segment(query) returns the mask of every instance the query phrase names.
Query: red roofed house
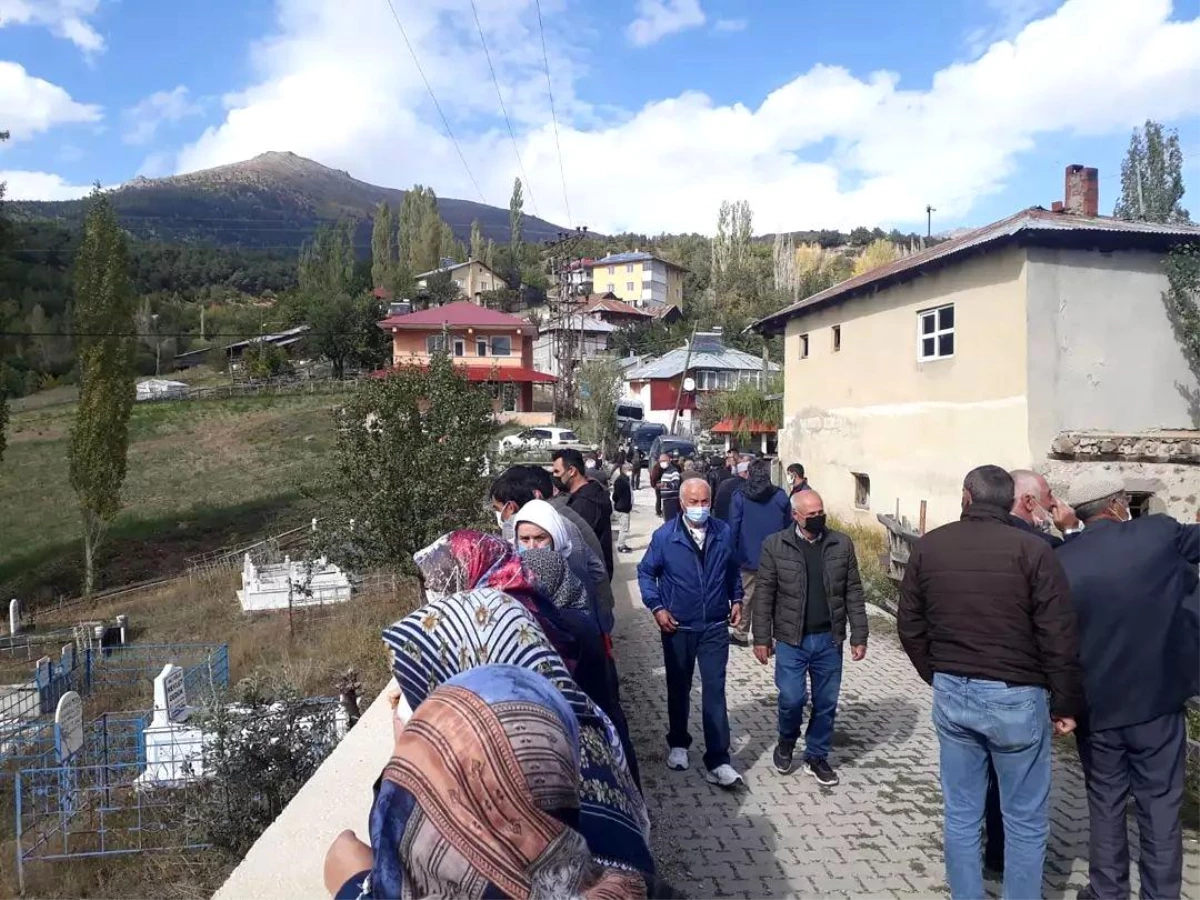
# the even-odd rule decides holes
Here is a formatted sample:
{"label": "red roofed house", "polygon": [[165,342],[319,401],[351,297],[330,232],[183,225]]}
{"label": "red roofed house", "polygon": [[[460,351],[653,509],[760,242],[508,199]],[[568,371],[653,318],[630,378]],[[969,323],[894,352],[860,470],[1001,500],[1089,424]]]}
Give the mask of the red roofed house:
{"label": "red roofed house", "polygon": [[377,325],[391,334],[393,342],[393,367],[428,364],[432,354],[444,350],[471,381],[490,385],[494,391],[496,418],[530,425],[544,425],[552,423],[552,412],[534,412],[534,385],[553,384],[554,376],[533,369],[533,343],[537,332],[536,327],[521,319],[464,300],[417,312],[390,316]]}
{"label": "red roofed house", "polygon": [[634,325],[648,323],[654,320],[654,316],[649,312],[636,308],[621,300],[611,293],[606,293],[602,295],[593,295],[585,309],[585,314],[595,319],[602,321],[619,328]]}

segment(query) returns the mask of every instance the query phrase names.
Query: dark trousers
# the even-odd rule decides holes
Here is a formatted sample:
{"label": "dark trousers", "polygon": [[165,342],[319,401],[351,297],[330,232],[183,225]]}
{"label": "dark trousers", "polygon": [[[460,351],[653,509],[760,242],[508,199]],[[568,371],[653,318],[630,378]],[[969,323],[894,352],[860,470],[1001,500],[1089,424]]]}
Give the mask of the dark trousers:
{"label": "dark trousers", "polygon": [[1133,794],[1140,841],[1141,898],[1177,898],[1181,896],[1182,852],[1181,808],[1184,792],[1186,750],[1185,713],[1180,711],[1133,726],[1080,733],[1077,742],[1086,782],[1090,816],[1089,896],[1103,899],[1129,896],[1129,856],[1126,810],[1129,794]]}
{"label": "dark trousers", "polygon": [[642,468],[640,464],[635,464],[632,469],[632,472],[630,478],[632,490],[638,490],[640,487]]}
{"label": "dark trousers", "polygon": [[673,494],[661,499],[661,507],[660,514],[664,522],[668,522],[677,517],[680,513],[681,506],[679,494]]}
{"label": "dark trousers", "polygon": [[998,778],[993,763],[989,755],[988,766],[988,783],[985,804],[984,835],[984,861],[986,867],[996,872],[1004,873],[1004,827]]}
{"label": "dark trousers", "polygon": [[730,732],[727,712],[725,683],[729,644],[726,622],[695,626],[697,630],[678,630],[672,634],[661,634],[667,684],[669,729],[666,742],[670,748],[689,748],[692,742],[688,727],[691,690],[695,668],[699,664],[702,695],[701,709],[705,743],[704,766],[709,770],[730,762]]}

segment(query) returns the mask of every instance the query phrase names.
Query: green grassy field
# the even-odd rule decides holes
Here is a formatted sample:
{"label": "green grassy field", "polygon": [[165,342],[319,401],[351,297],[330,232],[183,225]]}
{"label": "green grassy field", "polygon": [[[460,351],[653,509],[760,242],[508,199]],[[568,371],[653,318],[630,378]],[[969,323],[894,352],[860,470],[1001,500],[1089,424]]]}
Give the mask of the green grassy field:
{"label": "green grassy field", "polygon": [[[136,404],[131,418],[128,474],[123,493],[124,508],[112,525],[101,552],[97,589],[180,572],[188,556],[263,536],[298,523],[319,508],[318,483],[328,464],[333,441],[332,409],[340,402],[338,396],[298,394],[202,401]],[[68,479],[67,440],[76,408],[69,388],[14,403],[8,430],[8,446],[0,470],[0,596],[19,595],[35,603],[62,595],[75,596],[82,580],[79,515]]]}

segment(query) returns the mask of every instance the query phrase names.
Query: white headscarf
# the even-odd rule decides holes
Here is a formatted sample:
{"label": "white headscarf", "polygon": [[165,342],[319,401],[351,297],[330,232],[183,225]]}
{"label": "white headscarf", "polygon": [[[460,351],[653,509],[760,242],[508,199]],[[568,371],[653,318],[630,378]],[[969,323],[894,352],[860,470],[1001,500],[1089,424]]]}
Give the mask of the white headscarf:
{"label": "white headscarf", "polygon": [[569,557],[573,548],[567,534],[566,521],[549,502],[539,499],[534,499],[525,504],[513,519],[514,527],[517,531],[522,521],[534,524],[549,534],[552,538],[555,551],[565,559]]}

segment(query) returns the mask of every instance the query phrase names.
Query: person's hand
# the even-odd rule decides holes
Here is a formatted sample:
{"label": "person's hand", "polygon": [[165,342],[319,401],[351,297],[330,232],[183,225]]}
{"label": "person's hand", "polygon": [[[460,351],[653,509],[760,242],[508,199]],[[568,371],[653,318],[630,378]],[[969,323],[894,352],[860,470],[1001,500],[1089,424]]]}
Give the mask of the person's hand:
{"label": "person's hand", "polygon": [[742,605],[741,601],[736,601],[732,604],[730,618],[730,624],[735,627],[740,624],[742,617]]}
{"label": "person's hand", "polygon": [[385,692],[392,711],[393,739],[398,740],[412,712],[398,684],[393,678]]}
{"label": "person's hand", "polygon": [[1074,718],[1068,717],[1052,717],[1055,731],[1058,735],[1070,735],[1076,728],[1076,722]]}
{"label": "person's hand", "polygon": [[1056,498],[1050,511],[1055,527],[1062,533],[1079,526],[1079,520],[1073,508],[1062,499]]}
{"label": "person's hand", "polygon": [[867,648],[865,644],[863,645],[851,645],[851,659],[856,662],[863,660],[866,656]]}
{"label": "person's hand", "polygon": [[759,663],[763,665],[766,665],[772,653],[772,649],[770,645],[758,645],[756,644],[753,649],[754,654]]}
{"label": "person's hand", "polygon": [[678,621],[665,609],[660,609],[654,612],[655,619],[662,632],[669,634],[674,633],[678,627]]}

